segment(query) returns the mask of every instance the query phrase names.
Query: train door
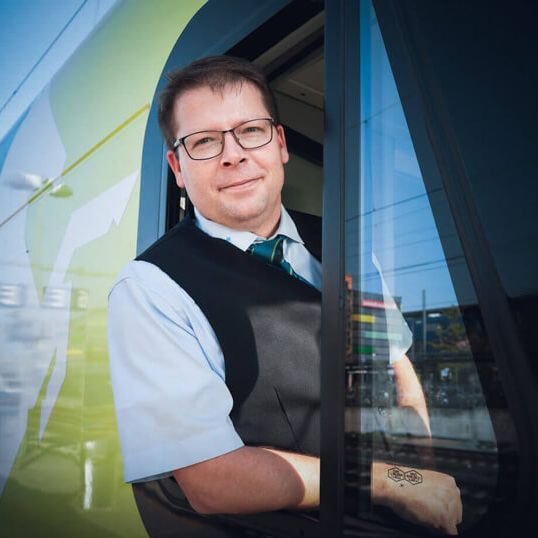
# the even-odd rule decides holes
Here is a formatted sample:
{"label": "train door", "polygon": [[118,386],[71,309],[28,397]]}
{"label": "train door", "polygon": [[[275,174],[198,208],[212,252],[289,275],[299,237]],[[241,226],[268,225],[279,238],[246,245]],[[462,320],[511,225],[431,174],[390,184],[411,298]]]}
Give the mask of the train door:
{"label": "train door", "polygon": [[[333,215],[338,227],[333,255],[340,263],[333,278],[343,284],[332,297],[344,304],[335,310],[330,334],[347,334],[343,350],[345,379],[333,377],[326,361],[321,374],[335,384],[323,394],[326,399],[335,394],[331,411],[343,421],[322,431],[326,449],[335,438],[343,445],[339,456],[325,462],[341,483],[322,482],[322,502],[336,496],[332,525],[345,535],[422,534],[420,517],[409,525],[375,498],[375,462],[383,462],[385,486],[397,497],[400,491],[409,499],[430,495],[434,505],[436,472],[455,478],[464,508],[457,532],[471,536],[502,535],[516,530],[527,535],[536,530],[530,515],[537,502],[537,489],[530,476],[534,474],[537,424],[531,415],[536,406],[536,370],[533,364],[534,339],[529,337],[536,286],[535,224],[528,200],[537,200],[536,182],[531,182],[536,161],[531,147],[535,139],[536,101],[532,94],[537,74],[534,59],[537,47],[529,21],[536,18],[536,3],[517,3],[508,13],[503,2],[464,5],[449,2],[364,2],[326,5],[326,62],[342,85],[338,109],[328,110],[333,101],[329,94],[329,71],[326,78],[326,127],[332,114],[340,114],[341,143],[334,146],[333,159],[325,158],[325,178],[340,175],[341,183],[325,184],[339,204]],[[404,349],[419,377],[426,400],[429,424],[413,414],[393,386]],[[330,23],[339,19],[340,43],[345,54],[332,56]],[[343,154],[343,164],[333,164]]]}
{"label": "train door", "polygon": [[[300,1],[287,3],[266,2],[262,5],[260,18],[251,24],[250,31],[234,32],[228,27],[229,36],[223,37],[224,45],[219,50],[212,47],[206,51],[207,42],[199,43],[197,32],[215,18],[219,19],[219,25],[226,26],[221,8],[218,4],[209,4],[197,14],[180,38],[163,73],[180,67],[192,59],[213,53],[223,53],[248,59],[263,68],[276,99],[281,122],[284,128],[290,159],[285,168],[285,184],[281,198],[286,208],[317,216],[322,216],[323,194],[323,147],[324,133],[323,122],[324,54],[324,3],[317,1]],[[190,204],[185,192],[177,187],[174,176],[163,159],[164,151],[162,139],[150,120],[146,134],[143,162],[138,247],[139,253],[158,236],[168,230],[184,217]],[[232,536],[242,528],[255,535],[294,536],[311,536],[320,532],[319,511],[304,513],[283,512],[251,515],[247,517],[222,516],[216,519],[221,528],[207,526],[205,532]],[[143,520],[151,534],[153,509],[139,496],[137,500]],[[236,10],[252,11],[249,2],[237,2]],[[191,523],[188,518],[181,523],[186,531]],[[196,45],[202,48],[196,53]],[[233,10],[228,16],[234,17]]]}
{"label": "train door", "polygon": [[[384,485],[396,495],[426,499],[436,497],[436,473],[454,478],[462,494],[463,518],[458,530],[473,536],[526,526],[537,489],[525,475],[536,465],[536,423],[528,416],[535,403],[536,378],[528,364],[532,341],[528,337],[536,282],[528,271],[518,276],[494,239],[493,256],[482,230],[489,234],[486,195],[461,171],[472,155],[485,154],[490,146],[469,140],[465,130],[456,131],[446,107],[457,106],[459,114],[478,104],[484,88],[475,81],[494,78],[495,58],[485,54],[488,37],[502,24],[502,7],[489,9],[490,25],[481,26],[485,41],[473,48],[470,26],[458,20],[458,10],[464,10],[465,20],[478,21],[481,8],[441,5],[430,9],[422,2],[417,13],[394,2],[266,2],[243,27],[224,31],[218,44],[201,43],[195,32],[217,18],[224,29],[247,5],[237,0],[225,15],[210,1],[179,39],[164,72],[207,54],[227,53],[248,58],[264,67],[276,94],[292,157],[286,171],[285,206],[323,217],[323,313],[322,340],[321,503],[319,513],[301,514],[282,512],[221,520],[248,529],[253,535],[298,536],[424,535],[432,532],[430,524],[399,515],[398,506],[379,503],[373,490],[378,465]],[[156,129],[154,103],[144,145],[138,248],[139,252],[181,218],[187,202],[165,166],[163,146]],[[403,357],[411,363],[426,399],[427,417],[413,412],[411,403],[395,390],[395,379]],[[435,40],[435,28],[444,17],[463,34],[463,43],[475,52],[474,64],[459,63],[464,47],[455,39]],[[522,218],[502,237],[515,242],[520,232],[527,250],[531,238]],[[506,24],[506,34],[513,37],[517,20],[528,6]],[[522,209],[529,211],[523,197],[528,183],[517,188]],[[494,113],[485,107],[473,120],[478,123]],[[521,58],[524,43],[515,44],[509,54]],[[501,195],[505,179],[495,178],[496,195]],[[469,79],[456,79],[464,71]],[[516,507],[514,498],[528,510]],[[507,304],[505,291],[513,293]]]}

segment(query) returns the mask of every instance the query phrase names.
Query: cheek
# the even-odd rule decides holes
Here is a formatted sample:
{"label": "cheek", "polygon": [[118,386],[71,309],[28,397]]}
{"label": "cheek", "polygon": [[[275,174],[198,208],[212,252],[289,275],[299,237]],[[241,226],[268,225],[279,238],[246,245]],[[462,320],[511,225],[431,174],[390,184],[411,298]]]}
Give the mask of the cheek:
{"label": "cheek", "polygon": [[201,170],[191,167],[183,176],[183,180],[188,194],[192,201],[212,198],[213,194],[212,177],[215,177],[211,172],[206,169]]}
{"label": "cheek", "polygon": [[284,183],[285,171],[283,163],[280,161],[274,163],[273,174],[275,178],[275,183],[281,185]]}

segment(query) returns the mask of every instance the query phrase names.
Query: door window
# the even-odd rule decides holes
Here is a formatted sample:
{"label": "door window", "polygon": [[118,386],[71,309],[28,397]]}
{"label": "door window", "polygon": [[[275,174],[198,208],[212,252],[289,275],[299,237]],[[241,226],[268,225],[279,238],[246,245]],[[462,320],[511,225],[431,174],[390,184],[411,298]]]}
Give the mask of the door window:
{"label": "door window", "polygon": [[[503,396],[482,324],[476,298],[442,186],[422,176],[372,4],[361,1],[360,52],[361,165],[360,185],[346,184],[345,231],[345,265],[347,292],[346,408],[345,413],[346,451],[346,511],[349,532],[360,518],[371,518],[401,526],[402,522],[388,506],[380,506],[375,496],[376,464],[383,464],[382,481],[391,492],[424,498],[432,494],[433,471],[453,477],[462,494],[464,519],[459,529],[471,528],[486,512],[498,481],[498,445],[510,442],[510,433],[505,440],[495,435],[491,414],[507,423],[506,433],[511,431],[510,419],[503,407]],[[372,485],[371,503],[365,503],[361,488]],[[489,409],[482,386],[488,384]]]}

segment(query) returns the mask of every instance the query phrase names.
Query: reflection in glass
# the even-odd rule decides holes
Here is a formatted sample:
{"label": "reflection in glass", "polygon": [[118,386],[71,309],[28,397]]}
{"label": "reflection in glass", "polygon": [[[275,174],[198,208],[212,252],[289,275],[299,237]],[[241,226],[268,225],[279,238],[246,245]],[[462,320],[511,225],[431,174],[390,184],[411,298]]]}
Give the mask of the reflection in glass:
{"label": "reflection in glass", "polygon": [[[400,521],[391,511],[377,507],[374,502],[366,506],[360,491],[370,485],[371,461],[387,463],[385,479],[393,487],[406,488],[413,495],[422,487],[424,470],[433,470],[453,477],[461,491],[464,508],[464,520],[460,530],[473,525],[487,509],[497,481],[497,443],[477,371],[476,361],[483,361],[482,370],[494,376],[495,370],[479,351],[487,348],[476,306],[476,300],[441,186],[432,184],[422,177],[372,5],[368,2],[361,2],[361,188],[346,184],[346,280],[347,284],[346,437],[346,516],[377,518],[399,526]],[[403,393],[398,381],[399,371],[408,359],[415,373],[419,388],[424,395],[427,412],[415,404],[415,396]]]}

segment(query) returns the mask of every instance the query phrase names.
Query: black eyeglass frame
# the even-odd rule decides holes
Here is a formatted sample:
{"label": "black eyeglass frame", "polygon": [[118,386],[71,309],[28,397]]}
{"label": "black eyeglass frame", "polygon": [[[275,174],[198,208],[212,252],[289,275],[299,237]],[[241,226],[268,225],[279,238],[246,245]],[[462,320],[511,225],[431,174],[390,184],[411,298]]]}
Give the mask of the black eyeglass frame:
{"label": "black eyeglass frame", "polygon": [[[277,126],[276,121],[272,118],[255,118],[241,123],[230,129],[221,131],[217,130],[208,130],[206,129],[191,133],[183,137],[176,139],[173,144],[173,151],[176,151],[181,144],[184,148],[186,153],[191,160],[207,160],[212,159],[222,154],[224,150],[225,140],[225,133],[231,133],[238,145],[245,150],[256,149],[269,144],[273,138],[273,127]],[[222,141],[221,150],[217,154],[210,157],[198,158],[192,157],[187,149],[184,141],[189,137],[198,134],[205,132],[216,132],[221,133]],[[264,120],[271,122],[271,135],[268,141],[260,145],[251,147],[244,147],[241,143],[235,132],[235,130],[244,125],[250,122]]]}

